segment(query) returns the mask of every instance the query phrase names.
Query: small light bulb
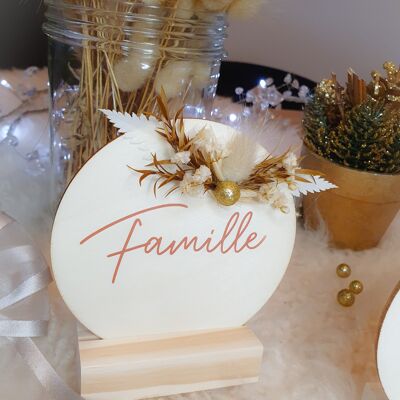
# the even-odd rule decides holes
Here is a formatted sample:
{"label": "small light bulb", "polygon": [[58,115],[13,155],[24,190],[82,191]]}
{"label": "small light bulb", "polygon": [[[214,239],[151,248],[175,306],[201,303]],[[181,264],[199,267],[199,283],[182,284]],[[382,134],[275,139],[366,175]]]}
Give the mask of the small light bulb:
{"label": "small light bulb", "polygon": [[4,79],[3,78],[0,82],[1,85],[6,88],[10,89],[11,87],[11,85]]}
{"label": "small light bulb", "polygon": [[261,87],[261,88],[265,89],[267,87],[267,83],[265,79],[261,79],[259,82],[259,84]]}
{"label": "small light bulb", "polygon": [[232,113],[232,114],[229,115],[229,119],[231,122],[235,122],[237,119],[237,115]]}

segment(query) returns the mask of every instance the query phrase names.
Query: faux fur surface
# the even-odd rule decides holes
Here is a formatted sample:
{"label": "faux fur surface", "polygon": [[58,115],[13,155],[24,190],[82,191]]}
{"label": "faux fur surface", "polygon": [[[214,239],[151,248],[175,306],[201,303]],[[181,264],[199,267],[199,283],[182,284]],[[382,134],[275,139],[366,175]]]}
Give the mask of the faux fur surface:
{"label": "faux fur surface", "polygon": [[[287,273],[273,297],[249,323],[251,327],[264,344],[264,360],[259,383],[239,387],[170,397],[174,400],[359,400],[366,382],[378,382],[375,364],[375,347],[381,317],[387,301],[400,278],[400,217],[399,215],[378,247],[369,251],[357,252],[328,249],[323,233],[307,232],[299,225],[294,252]],[[40,176],[29,175],[26,171],[26,162],[2,144],[0,148],[0,207],[20,222],[33,234],[45,250],[48,242],[48,230],[51,222],[46,185]],[[357,298],[354,306],[347,310],[336,303],[337,292],[349,284],[350,280],[336,277],[335,268],[341,262],[347,262],[352,268],[352,279],[360,279],[366,288]],[[57,348],[63,350],[54,354],[54,365],[62,365],[66,362],[65,349],[76,345],[73,336],[69,330]],[[67,357],[73,361],[73,351]]]}
{"label": "faux fur surface", "polygon": [[[400,245],[400,216],[398,216],[377,248],[361,252],[357,252],[329,249],[323,233],[307,232],[299,224],[294,252],[286,275],[271,299],[249,324],[265,346],[262,372],[259,383],[239,387],[170,397],[176,400],[360,400],[365,383],[378,381],[375,364],[375,346],[381,318],[387,301],[400,278]],[[25,224],[31,224],[29,231],[39,229],[38,219],[28,215],[26,210],[28,206],[38,215],[42,215],[41,222],[49,218],[39,203],[44,201],[41,196],[33,196],[40,191],[33,178],[29,178],[29,186],[21,173],[18,179],[8,180],[7,191],[3,191],[1,204],[6,211]],[[336,303],[336,293],[347,286],[352,278],[364,282],[365,291],[357,297],[354,307],[346,309]],[[337,265],[342,262],[348,263],[352,269],[351,279],[337,278],[335,271]],[[2,157],[3,167],[19,169],[19,158],[13,158],[9,152],[7,157]],[[14,193],[25,193],[25,196],[9,197]],[[3,186],[7,175],[3,174]]]}
{"label": "faux fur surface", "polygon": [[[378,381],[375,359],[375,347],[382,315],[389,297],[400,278],[400,217],[399,215],[378,247],[367,251],[357,252],[329,249],[323,233],[307,232],[299,225],[293,256],[287,273],[273,297],[249,323],[264,345],[264,359],[259,383],[227,389],[176,396],[169,399],[179,400],[361,400],[365,383]],[[353,307],[346,309],[337,304],[336,295],[339,290],[346,287],[351,280],[336,277],[335,267],[342,262],[348,263],[352,269],[351,279],[360,279],[365,285],[364,292],[358,296]]]}

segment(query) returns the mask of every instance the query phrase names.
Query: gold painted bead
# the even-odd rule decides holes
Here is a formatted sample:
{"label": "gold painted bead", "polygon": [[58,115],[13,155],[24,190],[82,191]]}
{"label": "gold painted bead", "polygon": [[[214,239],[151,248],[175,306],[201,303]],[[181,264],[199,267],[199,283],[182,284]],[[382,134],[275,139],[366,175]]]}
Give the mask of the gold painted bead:
{"label": "gold painted bead", "polygon": [[216,199],[220,204],[227,206],[231,206],[235,204],[240,198],[240,189],[238,185],[234,182],[230,181],[222,181],[218,183],[214,192]]}
{"label": "gold painted bead", "polygon": [[363,282],[361,282],[357,280],[353,280],[350,284],[349,286],[349,290],[353,293],[357,295],[361,293],[363,291],[364,287],[362,283]]}
{"label": "gold painted bead", "polygon": [[342,278],[346,278],[350,276],[351,274],[351,269],[349,265],[344,263],[342,263],[337,266],[336,271],[337,275]]}
{"label": "gold painted bead", "polygon": [[348,289],[344,289],[340,291],[339,292],[337,296],[337,300],[339,304],[345,307],[349,307],[353,305],[355,301],[355,295]]}

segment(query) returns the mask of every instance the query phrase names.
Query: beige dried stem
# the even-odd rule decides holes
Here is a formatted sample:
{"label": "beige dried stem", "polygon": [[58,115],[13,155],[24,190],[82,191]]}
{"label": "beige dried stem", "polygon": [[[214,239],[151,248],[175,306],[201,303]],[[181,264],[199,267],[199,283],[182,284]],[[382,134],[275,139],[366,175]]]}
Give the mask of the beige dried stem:
{"label": "beige dried stem", "polygon": [[[79,85],[79,94],[72,108],[73,118],[72,135],[68,144],[72,154],[68,166],[66,179],[68,183],[76,173],[91,156],[109,142],[116,137],[116,132],[98,110],[103,109],[111,109],[123,112],[142,114],[148,112],[156,113],[157,109],[155,86],[155,79],[169,57],[168,50],[171,45],[170,40],[171,35],[176,29],[175,17],[180,0],[172,0],[168,2],[170,13],[166,18],[160,34],[159,45],[159,58],[154,64],[153,70],[140,89],[128,93],[120,91],[114,71],[114,65],[125,56],[120,44],[126,38],[124,32],[133,26],[127,19],[122,17],[115,18],[113,22],[116,26],[110,27],[105,20],[102,13],[89,13],[84,10],[92,8],[100,10],[106,9],[120,15],[127,15],[138,12],[143,5],[139,3],[109,2],[105,0],[68,0],[74,4],[84,6],[82,13],[79,17],[89,24],[84,25],[82,33],[88,37],[98,38],[101,45],[90,43],[84,43],[81,58],[81,65]],[[182,22],[178,30],[186,32],[191,29],[190,25],[185,26]],[[65,11],[69,18],[74,17],[70,11]]]}

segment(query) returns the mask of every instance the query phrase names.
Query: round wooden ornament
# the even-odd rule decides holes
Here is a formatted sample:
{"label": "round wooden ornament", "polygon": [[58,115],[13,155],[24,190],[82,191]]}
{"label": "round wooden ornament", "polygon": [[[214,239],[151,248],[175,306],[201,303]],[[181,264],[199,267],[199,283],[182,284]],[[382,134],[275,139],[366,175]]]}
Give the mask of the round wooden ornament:
{"label": "round wooden ornament", "polygon": [[400,338],[400,282],[396,288],[388,304],[386,312],[384,316],[379,335],[377,346],[377,364],[379,376],[383,387],[388,399],[400,399],[400,383],[399,379],[400,369],[399,363],[400,355],[399,336]]}
{"label": "round wooden ornament", "polygon": [[[165,197],[169,185],[155,195],[153,189],[155,179],[149,178],[139,184],[139,174],[127,166],[140,170],[151,162],[151,154],[157,153],[159,160],[171,158],[171,147],[155,133],[156,123],[150,120],[136,125],[134,132],[123,135],[106,146],[87,162],[71,183],[62,199],[54,223],[51,248],[53,273],[62,296],[73,313],[86,327],[102,338],[139,337],[231,328],[243,325],[265,304],[280,283],[289,262],[294,244],[296,220],[293,198],[289,195],[288,212],[284,213],[256,200],[242,200],[229,207],[219,204],[211,192],[189,195],[176,191]],[[186,132],[197,132],[206,124],[210,125],[220,140],[227,141],[238,133],[228,126],[203,120],[185,120]],[[260,147],[260,154],[267,153]]]}

